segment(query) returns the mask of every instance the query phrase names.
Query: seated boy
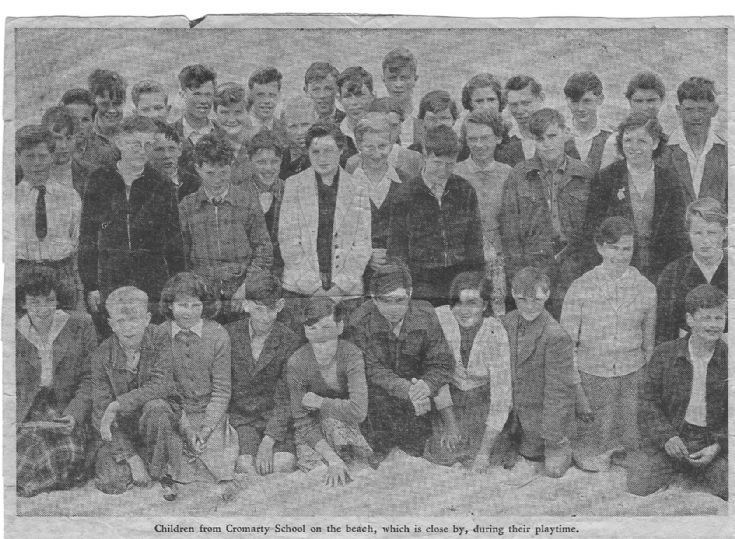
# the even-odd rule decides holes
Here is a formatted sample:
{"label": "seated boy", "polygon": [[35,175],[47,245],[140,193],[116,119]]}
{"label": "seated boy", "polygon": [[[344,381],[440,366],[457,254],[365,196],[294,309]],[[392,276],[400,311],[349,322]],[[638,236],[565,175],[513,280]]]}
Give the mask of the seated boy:
{"label": "seated boy", "polygon": [[345,327],[345,338],[357,345],[364,354],[368,386],[368,415],[363,427],[366,438],[378,459],[384,458],[392,448],[398,448],[413,456],[423,456],[427,440],[432,436],[432,417],[437,409],[434,399],[451,380],[454,369],[454,359],[434,309],[426,302],[412,299],[412,281],[410,272],[403,262],[394,258],[388,258],[381,271],[374,273],[370,281],[370,298],[354,312]]}
{"label": "seated boy", "polygon": [[414,297],[428,301],[436,307],[448,303],[450,285],[455,276],[464,271],[484,271],[484,257],[482,227],[476,191],[467,180],[453,174],[459,147],[457,135],[449,125],[441,125],[427,131],[424,146],[424,165],[421,177],[408,182],[404,192],[405,198],[392,206],[388,239],[388,255],[400,258],[406,262],[412,273]]}
{"label": "seated boy", "polygon": [[677,93],[678,104],[676,108],[681,124],[672,134],[668,141],[671,162],[685,191],[687,204],[701,197],[710,197],[727,206],[728,201],[727,162],[727,145],[724,139],[713,131],[712,121],[718,110],[714,81],[701,77],[691,77],[680,84]]}
{"label": "seated boy", "polygon": [[563,90],[567,103],[572,115],[572,137],[566,142],[565,153],[587,164],[594,173],[616,160],[616,151],[615,137],[611,137],[613,130],[601,123],[598,117],[598,110],[604,99],[602,82],[594,72],[580,72],[572,75],[567,81]]}
{"label": "seated boy", "polygon": [[250,106],[248,115],[245,119],[245,140],[249,140],[254,135],[264,129],[268,129],[283,141],[285,137],[283,123],[274,115],[280,99],[282,81],[283,75],[274,67],[267,67],[256,70],[250,77],[248,81],[249,97]]}
{"label": "seated boy", "polygon": [[544,460],[546,476],[557,478],[563,476],[572,463],[572,452],[567,430],[574,420],[576,398],[572,340],[546,310],[544,306],[550,295],[549,277],[534,267],[525,267],[513,277],[511,290],[517,309],[501,317],[509,338],[512,381],[513,406],[510,430],[511,436],[521,455],[531,460]]}
{"label": "seated boy", "polygon": [[178,211],[174,194],[169,181],[161,178],[158,173],[146,164],[158,128],[152,119],[136,116],[125,119],[113,140],[121,153],[121,159],[114,165],[96,170],[91,176],[83,201],[80,233],[79,270],[91,313],[98,313],[110,292],[121,286],[131,284],[145,291],[152,303],[151,308],[155,320],[161,291],[169,276],[183,269],[184,262]]}
{"label": "seated boy", "polygon": [[232,395],[229,408],[230,423],[238,432],[240,452],[236,465],[236,473],[256,471],[262,475],[274,472],[285,472],[293,470],[295,463],[295,449],[291,422],[289,397],[285,379],[286,362],[301,344],[299,338],[287,327],[275,319],[284,306],[281,286],[276,278],[268,274],[258,274],[246,279],[232,300],[241,301],[243,310],[248,316],[226,326],[232,345]]}
{"label": "seated boy", "polygon": [[354,135],[354,130],[357,124],[367,113],[370,105],[374,99],[373,78],[363,67],[347,67],[339,76],[337,82],[339,100],[346,114],[345,118],[340,122],[339,127],[347,140],[340,159],[340,164],[343,168],[349,158],[358,153],[357,147]]}
{"label": "seated boy", "polygon": [[179,167],[179,162],[182,155],[183,147],[180,135],[172,126],[159,122],[157,124],[158,130],[155,134],[152,144],[148,164],[159,173],[162,178],[171,182],[177,204],[187,195],[197,191],[202,181],[192,169]]}
{"label": "seated boy", "polygon": [[337,81],[340,72],[328,62],[315,62],[310,65],[305,74],[305,80],[304,91],[309,98],[313,100],[318,116],[320,121],[330,121],[338,125],[344,119],[345,113],[336,107],[336,97],[338,92]]}
{"label": "seated boy", "polygon": [[202,277],[219,300],[224,302],[220,317],[221,321],[230,321],[233,315],[230,300],[247,275],[258,270],[269,272],[273,262],[273,249],[258,198],[250,184],[231,185],[233,150],[227,141],[213,133],[200,138],[194,149],[195,170],[203,182],[200,189],[184,198],[179,205],[184,251],[187,268]]}
{"label": "seated boy", "polygon": [[79,132],[88,132],[92,127],[96,110],[93,96],[87,89],[81,88],[75,88],[66,91],[61,97],[59,105],[66,107],[75,119],[76,127]]}
{"label": "seated boy", "polygon": [[136,83],[131,90],[131,96],[134,106],[134,113],[138,115],[165,122],[172,106],[168,104],[168,94],[159,82],[151,80],[143,80]]}
{"label": "seated boy", "polygon": [[108,296],[105,304],[113,334],[91,354],[93,388],[92,393],[92,423],[102,441],[97,453],[95,467],[96,488],[108,494],[124,493],[132,482],[135,486],[147,486],[153,478],[161,483],[165,500],[174,500],[178,489],[168,473],[168,456],[181,439],[174,431],[174,425],[178,422],[174,408],[179,408],[166,400],[175,393],[170,355],[155,353],[151,342],[152,328],[149,324],[151,316],[148,310],[148,297],[143,291],[134,287],[127,286],[116,289]]}
{"label": "seated boy", "polygon": [[418,116],[419,123],[418,123],[414,139],[414,143],[409,146],[409,149],[422,153],[424,152],[424,141],[426,132],[440,125],[444,125],[452,128],[458,117],[459,113],[456,103],[451,97],[449,93],[443,90],[435,90],[429,92],[421,99]]}
{"label": "seated boy", "polygon": [[513,123],[508,134],[508,141],[501,145],[497,157],[498,161],[514,166],[523,161],[534,157],[536,148],[536,141],[529,129],[529,123],[531,115],[542,106],[545,98],[541,84],[532,77],[527,75],[516,75],[507,80],[504,88],[505,96],[505,104],[508,108],[513,119]]}
{"label": "seated boy", "polygon": [[686,317],[692,335],[658,345],[644,370],[644,381],[640,388],[638,419],[643,447],[628,470],[627,491],[636,495],[645,496],[669,485],[678,473],[699,478],[716,496],[728,500],[728,346],[721,338],[727,319],[727,295],[713,285],[703,284],[693,289],[686,297]]}
{"label": "seated boy", "polygon": [[382,62],[382,75],[384,84],[389,97],[396,99],[401,104],[404,120],[402,124],[399,140],[401,145],[407,148],[415,142],[416,122],[416,113],[413,98],[413,90],[418,79],[417,70],[417,63],[413,53],[405,47],[399,47],[387,53]]}
{"label": "seated boy", "polygon": [[48,267],[65,289],[73,293],[72,306],[76,306],[78,300],[76,296],[78,276],[75,258],[78,250],[81,213],[81,201],[79,195],[72,187],[56,181],[51,181],[52,165],[55,159],[56,137],[45,127],[38,124],[21,127],[16,134],[16,158],[23,172],[23,179],[15,188],[15,235],[16,279],[19,283],[23,277],[31,274],[40,267]]}

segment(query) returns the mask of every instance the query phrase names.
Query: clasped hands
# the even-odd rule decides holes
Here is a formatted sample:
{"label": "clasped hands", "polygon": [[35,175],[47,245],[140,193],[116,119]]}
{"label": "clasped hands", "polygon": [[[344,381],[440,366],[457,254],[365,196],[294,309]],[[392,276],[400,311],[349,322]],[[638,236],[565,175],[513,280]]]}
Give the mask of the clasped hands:
{"label": "clasped hands", "polygon": [[719,443],[715,443],[705,447],[698,451],[690,453],[684,441],[678,436],[674,436],[666,442],[664,448],[667,454],[673,458],[687,462],[693,466],[699,468],[710,464],[721,450]]}
{"label": "clasped hands", "polygon": [[431,391],[428,385],[425,381],[412,378],[411,381],[411,385],[408,390],[409,399],[410,399],[414,407],[416,416],[421,416],[427,413],[431,410]]}

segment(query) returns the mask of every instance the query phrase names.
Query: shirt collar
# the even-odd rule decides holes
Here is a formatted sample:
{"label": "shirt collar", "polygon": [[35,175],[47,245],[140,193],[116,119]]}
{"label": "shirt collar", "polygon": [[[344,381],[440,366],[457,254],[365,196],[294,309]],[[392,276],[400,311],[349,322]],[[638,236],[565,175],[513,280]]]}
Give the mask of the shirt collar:
{"label": "shirt collar", "polygon": [[[190,330],[194,333],[200,338],[202,337],[204,320],[200,319]],[[179,326],[176,322],[172,320],[171,323],[171,335],[174,339],[178,333],[185,330]]]}
{"label": "shirt collar", "polygon": [[274,117],[272,117],[268,120],[264,122],[254,114],[252,112],[249,112],[249,117],[252,125],[255,130],[259,131],[264,127],[272,131],[274,122]]}
{"label": "shirt collar", "polygon": [[712,265],[708,264],[705,264],[701,261],[700,261],[696,255],[696,253],[692,252],[692,258],[697,266],[701,268],[703,267],[717,270],[724,259],[724,252],[720,250],[720,256],[719,260],[716,264]]}
{"label": "shirt collar", "polygon": [[282,188],[285,182],[280,178],[276,177],[273,183],[269,185],[262,182],[256,177],[254,175],[253,179],[253,183],[259,193],[264,193],[268,192],[272,194],[277,197],[282,193]]}
{"label": "shirt collar", "polygon": [[[381,181],[387,181],[396,183],[401,184],[402,182],[396,170],[393,166],[389,164],[386,172]],[[361,165],[352,173],[353,178],[356,178],[362,181],[367,183],[367,185],[372,185],[372,183],[367,176]]]}
{"label": "shirt collar", "polygon": [[251,341],[256,338],[265,339],[269,336],[273,329],[274,325],[271,325],[271,329],[265,334],[264,335],[256,336],[252,327],[250,320],[248,320],[248,328],[249,336]]}
{"label": "shirt collar", "polygon": [[490,162],[487,166],[483,168],[478,165],[471,156],[465,160],[465,165],[470,173],[475,174],[486,172],[492,172],[497,166],[497,162],[494,160]]}
{"label": "shirt collar", "polygon": [[340,123],[340,129],[342,133],[350,138],[355,142],[354,130],[350,127],[347,115]]}
{"label": "shirt collar", "polygon": [[687,341],[687,359],[694,365],[695,360],[704,364],[705,368],[709,364],[713,357],[716,351],[716,346],[708,357],[695,357],[692,352],[692,342],[690,337]]}
{"label": "shirt collar", "polygon": [[48,341],[45,343],[41,342],[40,336],[33,325],[31,324],[30,317],[26,314],[18,321],[17,326],[18,331],[35,347],[39,349],[45,345],[53,343],[64,327],[71,316],[63,310],[57,309],[54,314],[48,337]]}
{"label": "shirt collar", "polygon": [[[547,172],[551,169],[546,169],[540,157],[537,155],[527,161],[528,165],[531,170],[536,170],[540,172]],[[565,154],[562,158],[561,162],[557,165],[555,171],[566,172],[567,167],[569,163],[569,160]]]}
{"label": "shirt collar", "polygon": [[[36,192],[37,188],[29,183],[27,180],[22,180],[16,187],[16,189],[21,191],[21,193],[26,194],[30,194]],[[44,185],[46,189],[46,194],[56,194],[58,185],[55,181],[47,181]]]}
{"label": "shirt collar", "polygon": [[582,134],[578,132],[574,125],[573,119],[568,122],[571,127],[573,137],[586,141],[593,139],[603,131],[613,132],[613,130],[607,125],[598,118],[597,123],[595,127],[592,131],[588,133]]}
{"label": "shirt collar", "polygon": [[[685,153],[693,155],[693,152],[685,136],[682,125],[679,125],[670,136],[668,140],[668,145],[679,145],[680,147]],[[707,134],[707,138],[701,155],[706,155],[712,148],[715,143],[719,143],[724,144],[724,141],[715,133],[712,124]]]}
{"label": "shirt collar", "polygon": [[[202,185],[199,191],[199,200],[202,204],[207,202],[214,204],[213,199],[216,198],[210,195]],[[226,201],[232,204],[234,204],[231,194],[230,186],[228,186],[224,193],[218,196],[222,201]]]}
{"label": "shirt collar", "polygon": [[207,119],[207,123],[203,127],[194,129],[188,122],[185,117],[182,117],[183,132],[184,138],[189,138],[192,133],[196,133],[200,135],[205,135],[210,133],[214,128],[211,120]]}

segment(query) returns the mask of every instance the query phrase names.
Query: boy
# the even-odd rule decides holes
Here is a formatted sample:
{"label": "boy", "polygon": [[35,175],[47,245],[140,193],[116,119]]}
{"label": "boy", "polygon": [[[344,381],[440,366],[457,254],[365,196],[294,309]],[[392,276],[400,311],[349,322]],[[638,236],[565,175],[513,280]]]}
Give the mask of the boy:
{"label": "boy", "polygon": [[130,283],[146,292],[151,302],[154,316],[162,288],[169,276],[183,269],[184,263],[178,212],[170,182],[165,180],[153,169],[145,166],[158,128],[152,119],[133,116],[124,120],[113,140],[122,155],[116,165],[99,169],[92,174],[83,200],[80,237],[79,270],[91,313],[98,313],[112,290]]}
{"label": "boy", "polygon": [[644,72],[636,75],[630,80],[626,89],[625,96],[629,103],[630,108],[630,112],[644,112],[654,117],[658,117],[658,114],[663,104],[665,96],[665,86],[662,80],[657,74],[650,72]]}
{"label": "boy", "polygon": [[218,86],[214,98],[213,104],[217,126],[221,128],[230,144],[235,151],[235,155],[240,158],[247,135],[245,127],[247,119],[247,96],[245,88],[241,85],[236,83],[225,83]]}
{"label": "boy", "polygon": [[572,340],[545,309],[544,305],[550,294],[549,277],[534,267],[525,267],[513,277],[511,289],[517,309],[501,317],[509,338],[511,363],[513,403],[510,428],[511,436],[518,445],[519,454],[531,460],[544,460],[545,475],[555,478],[561,477],[571,465],[572,451],[566,429],[574,420],[575,404],[573,349]]}
{"label": "boy", "polygon": [[516,272],[526,266],[535,266],[548,275],[551,281],[551,302],[549,310],[558,320],[565,292],[573,280],[580,276],[584,265],[584,243],[582,239],[586,205],[593,173],[584,163],[564,153],[566,139],[564,118],[556,109],[544,108],[533,113],[528,120],[528,132],[535,137],[536,156],[514,167],[505,184],[501,217],[501,235],[507,278],[512,279]]}
{"label": "boy", "polygon": [[658,298],[656,340],[657,344],[683,337],[687,334],[688,329],[685,318],[685,298],[689,291],[701,284],[710,284],[727,293],[728,289],[728,258],[724,250],[727,238],[728,217],[721,203],[705,196],[689,204],[686,211],[686,226],[693,251],[670,263],[659,276],[657,287]]}
{"label": "boy", "polygon": [[597,75],[591,72],[580,72],[572,75],[567,81],[563,90],[567,103],[572,115],[572,137],[567,141],[565,152],[572,157],[586,163],[590,168],[595,173],[615,160],[616,152],[614,137],[610,137],[612,130],[600,124],[598,116],[598,110],[604,100],[603,88],[602,83]]}
{"label": "boy", "polygon": [[459,111],[455,102],[451,97],[449,93],[443,90],[435,90],[426,94],[421,100],[419,108],[418,119],[420,122],[420,130],[415,134],[414,143],[408,148],[423,154],[423,141],[426,131],[430,130],[440,125],[444,125],[449,127],[453,127],[459,115]]}
{"label": "boy", "polygon": [[345,111],[346,116],[339,125],[340,129],[346,138],[346,144],[340,160],[340,165],[344,167],[349,158],[358,153],[354,135],[354,129],[359,121],[365,116],[371,103],[374,99],[373,86],[373,77],[361,66],[346,68],[337,79],[339,101]]}
{"label": "boy", "polygon": [[82,193],[86,187],[89,176],[97,169],[103,167],[112,167],[120,158],[120,151],[115,145],[113,140],[123,119],[123,108],[126,97],[126,83],[118,73],[112,71],[97,69],[91,73],[88,80],[90,93],[93,97],[96,111],[91,129],[77,140],[77,149],[74,156],[81,174]]}
{"label": "boy", "polygon": [[194,149],[195,170],[202,181],[200,189],[184,198],[179,205],[184,252],[188,269],[202,277],[218,299],[223,302],[223,309],[219,316],[222,321],[231,321],[233,314],[231,303],[232,296],[249,273],[260,271],[270,272],[273,261],[273,249],[257,197],[249,184],[231,185],[231,167],[234,155],[233,149],[226,140],[212,133],[200,138]]}
{"label": "boy", "polygon": [[92,393],[92,424],[103,441],[97,452],[95,466],[95,487],[108,494],[120,494],[127,490],[130,482],[137,486],[145,487],[150,484],[151,478],[160,481],[165,499],[170,501],[176,498],[177,488],[168,471],[169,457],[181,443],[173,428],[178,421],[172,405],[166,400],[176,392],[172,376],[171,355],[155,353],[152,340],[151,314],[148,310],[148,296],[141,290],[130,285],[115,290],[107,297],[105,305],[113,333],[91,355],[93,388]]}
{"label": "boy", "polygon": [[143,80],[136,83],[131,90],[131,96],[134,106],[134,113],[138,115],[165,122],[172,107],[168,103],[168,96],[164,88],[159,82],[151,80]]}
{"label": "boy", "polygon": [[72,305],[76,306],[77,274],[75,259],[78,250],[81,213],[81,201],[77,192],[71,187],[56,181],[50,181],[52,166],[55,159],[55,142],[53,134],[43,125],[29,125],[19,129],[16,134],[16,158],[23,172],[23,180],[15,187],[15,231],[16,281],[21,282],[25,275],[32,274],[38,267],[49,267],[65,289],[74,294]]}
{"label": "boy", "polygon": [[502,87],[499,81],[492,75],[488,73],[481,73],[472,77],[465,85],[462,90],[462,105],[466,111],[471,112],[478,110],[486,110],[493,111],[498,114],[502,112],[504,105],[502,97]]}
{"label": "boy", "polygon": [[724,500],[728,500],[728,346],[721,338],[727,319],[727,295],[712,285],[701,284],[686,295],[686,321],[691,329],[691,336],[667,342],[656,348],[650,361],[645,368],[644,381],[640,388],[640,402],[638,419],[644,446],[628,470],[627,491],[640,496],[646,496],[670,484],[678,472],[704,480],[708,489]]}
{"label": "boy", "polygon": [[284,107],[282,118],[284,124],[288,143],[283,152],[283,156],[279,174],[280,178],[284,180],[309,168],[310,164],[305,144],[306,134],[311,126],[319,120],[315,106],[316,101],[302,96],[297,96],[288,100]]}
{"label": "boy", "polygon": [[179,134],[172,126],[159,122],[157,126],[158,130],[155,134],[149,157],[149,165],[159,173],[162,178],[171,182],[177,205],[187,195],[198,190],[201,181],[194,171],[179,167],[179,161],[182,154],[182,143]]}
{"label": "boy", "polygon": [[81,88],[69,89],[63,94],[59,104],[66,107],[75,119],[77,129],[81,132],[86,132],[90,130],[94,121],[95,109],[94,99],[88,89]]}
{"label": "boy", "polygon": [[274,115],[279,102],[283,75],[274,67],[257,69],[250,77],[248,82],[250,106],[244,129],[246,134],[245,139],[249,140],[255,134],[264,129],[268,129],[277,135],[281,141],[285,139],[283,123]]}
{"label": "boy", "polygon": [[514,121],[508,134],[509,140],[503,147],[502,155],[498,155],[498,160],[513,166],[525,160],[531,159],[535,154],[535,137],[529,132],[529,121],[532,114],[542,106],[545,98],[541,84],[532,77],[527,75],[517,75],[509,78],[505,85],[505,103],[509,110]]}
{"label": "boy", "polygon": [[712,120],[718,112],[714,83],[710,80],[702,77],[691,77],[680,84],[677,93],[678,104],[676,109],[682,125],[674,131],[669,139],[668,144],[671,151],[671,161],[686,194],[687,203],[702,197],[710,197],[727,206],[728,198],[727,173],[727,146],[725,140],[712,130]]}
{"label": "boy", "polygon": [[345,113],[336,107],[336,97],[338,92],[337,81],[340,72],[328,62],[315,62],[310,65],[305,74],[305,81],[304,90],[307,96],[313,100],[320,121],[331,121],[337,125],[344,119]]}
{"label": "boy", "polygon": [[299,338],[287,327],[275,319],[285,306],[280,284],[276,278],[268,274],[258,274],[247,278],[232,300],[241,301],[243,310],[248,316],[226,326],[232,345],[232,395],[229,408],[230,424],[238,431],[240,454],[237,460],[236,473],[251,473],[256,471],[262,475],[274,472],[289,472],[295,467],[295,448],[291,423],[288,391],[285,381],[285,370],[288,359],[301,344]]}
{"label": "boy", "polygon": [[71,162],[74,149],[75,134],[79,133],[75,119],[65,106],[54,106],[45,111],[42,118],[42,125],[51,132],[55,142],[54,161],[52,167],[52,180],[64,185],[75,189],[81,196],[82,180],[78,167]]}
{"label": "boy", "polygon": [[403,47],[399,47],[387,53],[382,62],[382,76],[389,97],[393,97],[401,103],[404,119],[400,136],[400,144],[407,148],[414,143],[415,123],[415,114],[413,98],[413,90],[418,79],[417,70],[417,63],[415,57],[411,51]]}
{"label": "boy", "polygon": [[364,433],[378,461],[385,457],[392,448],[397,447],[413,456],[421,456],[432,433],[431,417],[436,413],[438,403],[434,399],[450,381],[454,370],[454,359],[441,327],[435,311],[430,304],[413,298],[411,273],[401,260],[389,257],[381,271],[374,273],[370,281],[370,299],[354,312],[346,325],[345,336],[363,350],[369,391],[368,416],[363,426]]}
{"label": "boy", "polygon": [[477,195],[474,189],[467,181],[453,173],[459,146],[457,136],[450,125],[440,125],[427,131],[424,144],[424,166],[420,178],[413,179],[406,187],[404,199],[393,206],[390,221],[390,230],[388,242],[388,255],[402,258],[411,270],[415,298],[428,301],[435,306],[447,304],[449,300],[449,288],[454,277],[464,271],[484,271],[484,257],[481,220],[479,212]]}

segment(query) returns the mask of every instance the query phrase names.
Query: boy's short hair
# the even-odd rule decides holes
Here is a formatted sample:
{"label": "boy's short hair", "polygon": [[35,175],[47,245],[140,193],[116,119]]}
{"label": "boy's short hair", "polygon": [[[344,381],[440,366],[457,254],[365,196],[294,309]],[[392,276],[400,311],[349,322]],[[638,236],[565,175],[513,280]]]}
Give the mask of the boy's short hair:
{"label": "boy's short hair", "polygon": [[565,126],[565,120],[563,115],[558,110],[551,108],[543,108],[536,111],[529,117],[528,130],[534,137],[539,138],[543,137],[547,129],[552,125],[557,125],[564,130]]}
{"label": "boy's short hair", "polygon": [[507,135],[508,128],[501,116],[493,111],[483,110],[479,111],[473,111],[468,114],[462,123],[461,130],[462,139],[466,140],[466,127],[468,124],[483,125],[487,126],[491,128],[495,136],[501,139]]}
{"label": "boy's short hair", "polygon": [[148,79],[147,79],[136,82],[131,89],[131,98],[136,108],[142,94],[146,94],[159,93],[164,95],[164,103],[168,104],[168,94],[161,83]]}
{"label": "boy's short hair", "polygon": [[52,133],[43,125],[38,125],[34,124],[23,126],[17,130],[15,139],[16,153],[19,154],[24,150],[29,149],[40,144],[45,144],[52,154],[55,150],[55,141]]}
{"label": "boy's short hair", "polygon": [[255,134],[249,142],[247,146],[248,159],[252,159],[258,151],[265,150],[273,150],[277,157],[282,157],[283,151],[282,147],[277,137],[269,130],[265,129]]}
{"label": "boy's short hair", "polygon": [[279,70],[274,67],[263,67],[265,68],[260,68],[251,74],[248,81],[248,88],[252,90],[255,84],[269,84],[275,81],[280,92],[283,77]]}
{"label": "boy's short hair", "polygon": [[60,105],[69,105],[78,103],[88,105],[94,109],[95,107],[94,99],[89,90],[82,88],[76,88],[65,91],[60,100]]}
{"label": "boy's short hair", "polygon": [[720,224],[726,230],[728,226],[728,216],[720,202],[713,198],[709,197],[702,197],[692,202],[686,207],[685,220],[687,230],[690,229],[692,221],[695,216],[702,218],[706,222],[711,223],[715,222]]}
{"label": "boy's short hair", "polygon": [[497,97],[499,105],[499,110],[502,111],[504,106],[502,87],[500,81],[491,74],[487,73],[481,73],[472,77],[464,86],[462,90],[462,97],[461,99],[463,108],[472,112],[472,95],[475,90],[488,87],[491,88]]}
{"label": "boy's short hair", "polygon": [[269,272],[256,271],[248,274],[239,290],[237,295],[239,299],[259,302],[269,307],[273,307],[279,299],[283,297],[282,285],[278,279]]}
{"label": "boy's short hair", "polygon": [[160,120],[154,120],[157,127],[157,132],[163,134],[165,139],[171,140],[178,144],[181,144],[181,137],[176,129],[170,125]]}
{"label": "boy's short hair", "polygon": [[368,112],[377,112],[386,114],[390,113],[394,113],[398,114],[401,122],[405,121],[405,113],[398,99],[393,97],[381,97],[373,100],[368,108]]}
{"label": "boy's short hair", "polygon": [[62,133],[65,131],[67,135],[73,135],[74,133],[75,122],[74,117],[65,106],[61,105],[50,107],[45,111],[42,117],[42,125],[53,133]]}
{"label": "boy's short hair", "polygon": [[339,70],[330,63],[318,61],[311,64],[305,73],[304,82],[304,90],[306,91],[310,82],[323,80],[330,76],[334,77],[335,83],[339,75]]}
{"label": "boy's short hair", "polygon": [[576,103],[581,100],[585,93],[590,92],[599,97],[603,94],[603,86],[599,77],[592,71],[574,73],[567,81],[563,90],[565,97]]}
{"label": "boy's short hair", "polygon": [[537,289],[540,288],[546,293],[550,292],[550,280],[548,275],[536,267],[528,266],[523,268],[515,274],[512,280],[511,288],[512,294],[520,295],[527,298],[535,298],[537,293]]}
{"label": "boy's short hair", "polygon": [[658,139],[659,143],[657,147],[653,152],[654,159],[659,156],[665,146],[667,139],[662,127],[657,118],[647,112],[635,112],[630,114],[619,124],[616,139],[616,146],[620,156],[624,155],[622,144],[622,140],[625,132],[639,128],[645,128],[647,132],[654,140]]}
{"label": "boy's short hair", "polygon": [[341,302],[336,303],[330,298],[323,296],[312,296],[307,300],[307,304],[304,313],[304,326],[310,326],[315,324],[320,320],[328,316],[333,316],[335,323],[343,321],[345,312]]}
{"label": "boy's short hair", "polygon": [[644,72],[636,75],[629,81],[625,94],[626,99],[630,100],[637,89],[638,90],[655,90],[661,99],[663,100],[665,96],[665,86],[661,78],[656,74],[652,72]]}
{"label": "boy's short hair", "polygon": [[149,297],[145,292],[134,286],[123,286],[112,291],[107,298],[105,302],[105,308],[109,317],[113,311],[117,311],[123,314],[136,314],[149,312]]}
{"label": "boy's short hair", "polygon": [[404,47],[398,47],[388,52],[382,62],[382,71],[388,70],[389,72],[406,67],[412,70],[414,74],[417,72],[417,63],[414,54],[408,49]]}
{"label": "boy's short hair", "polygon": [[332,122],[319,121],[312,125],[308,130],[305,137],[305,146],[308,151],[314,139],[326,137],[332,137],[341,151],[344,147],[346,142],[345,136],[337,125]]}
{"label": "boy's short hair", "polygon": [[213,293],[202,278],[194,273],[190,272],[180,272],[169,279],[166,283],[161,293],[160,304],[161,313],[168,319],[173,319],[172,305],[177,295],[182,296],[190,296],[198,299],[202,302],[203,306],[202,318],[210,318],[216,314],[218,310],[218,303]]}
{"label": "boy's short hair", "polygon": [[409,269],[402,259],[395,257],[389,256],[384,264],[374,272],[370,278],[369,285],[369,293],[373,297],[386,295],[400,288],[403,288],[410,293],[412,286],[412,277]]}
{"label": "boy's short hair", "polygon": [[360,145],[366,133],[384,133],[389,136],[391,127],[388,121],[387,116],[383,113],[377,113],[373,112],[366,115],[366,117],[360,120],[354,130],[355,142]]}
{"label": "boy's short hair", "polygon": [[717,93],[715,89],[715,85],[713,81],[703,77],[693,76],[681,83],[677,89],[677,99],[680,105],[686,99],[697,101],[704,101],[715,102]]}
{"label": "boy's short hair", "polygon": [[427,156],[432,154],[438,157],[445,156],[456,156],[460,149],[457,135],[453,129],[445,125],[440,125],[426,131],[424,143],[424,151]]}
{"label": "boy's short hair", "polygon": [[423,120],[427,112],[438,113],[448,109],[455,120],[459,117],[459,112],[456,103],[448,92],[444,90],[433,90],[424,95],[420,102],[418,117],[419,119]]}
{"label": "boy's short hair", "polygon": [[124,102],[126,97],[126,83],[121,75],[114,71],[101,69],[96,69],[88,76],[88,81],[89,91],[93,98],[98,97],[108,97],[113,101]]}
{"label": "boy's short hair", "polygon": [[623,236],[634,236],[634,227],[630,220],[620,216],[613,216],[605,219],[598,228],[595,233],[594,240],[597,245],[612,244],[618,243]]}
{"label": "boy's short hair", "polygon": [[213,69],[201,64],[195,64],[193,65],[185,66],[180,72],[178,76],[181,90],[192,89],[196,89],[208,82],[212,82],[215,87],[216,85],[216,73]]}
{"label": "boy's short hair", "polygon": [[215,112],[219,106],[229,106],[244,102],[247,103],[247,93],[245,89],[242,85],[232,82],[227,82],[218,86],[215,92],[213,103],[213,107]]}
{"label": "boy's short hair", "polygon": [[361,91],[364,85],[372,95],[373,91],[373,76],[361,66],[347,67],[340,73],[337,79],[337,83],[339,94],[343,97],[347,95],[354,95]]}
{"label": "boy's short hair", "polygon": [[534,77],[527,75],[515,75],[507,80],[505,86],[505,94],[506,98],[509,91],[520,91],[528,87],[530,88],[532,95],[537,97],[541,95],[542,91],[542,86]]}
{"label": "boy's short hair", "polygon": [[[492,285],[492,280],[487,278],[482,272],[476,272],[467,271],[459,274],[453,279],[450,287],[449,298],[449,306],[454,307],[459,301],[462,290],[478,290],[482,300],[488,302],[488,310],[492,309],[491,308],[493,288]],[[486,316],[492,313],[487,311],[483,314]]]}
{"label": "boy's short hair", "polygon": [[157,133],[160,129],[156,121],[150,118],[136,115],[125,117],[120,125],[118,134],[145,133]]}
{"label": "boy's short hair", "polygon": [[210,133],[201,137],[194,146],[194,160],[197,166],[202,166],[205,162],[213,165],[222,166],[231,165],[235,156],[235,150],[227,139],[216,133]]}
{"label": "boy's short hair", "polygon": [[74,293],[65,283],[58,279],[54,271],[50,268],[41,266],[35,269],[30,273],[19,276],[15,289],[16,297],[16,313],[21,314],[26,312],[24,305],[28,296],[37,297],[48,297],[51,292],[55,292],[58,307],[66,310],[74,308],[73,301]]}
{"label": "boy's short hair", "polygon": [[718,288],[710,284],[701,284],[690,291],[685,298],[685,309],[687,314],[694,315],[699,310],[719,307],[723,307],[727,308],[728,299],[727,294]]}

